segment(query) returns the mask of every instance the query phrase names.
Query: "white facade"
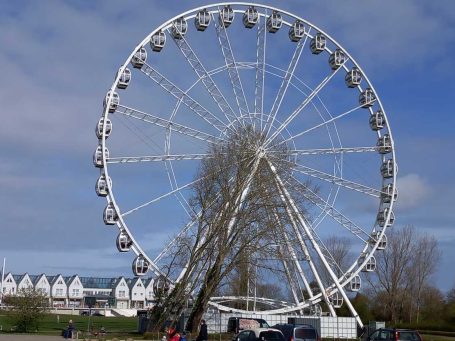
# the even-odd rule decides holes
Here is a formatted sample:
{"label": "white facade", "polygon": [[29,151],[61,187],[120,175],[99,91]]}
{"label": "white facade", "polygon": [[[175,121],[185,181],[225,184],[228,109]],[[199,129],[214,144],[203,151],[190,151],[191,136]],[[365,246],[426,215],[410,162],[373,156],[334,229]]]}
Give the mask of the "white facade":
{"label": "white facade", "polygon": [[17,290],[19,293],[23,290],[29,289],[34,287],[29,275],[26,272],[19,281],[17,285]]}
{"label": "white facade", "polygon": [[138,277],[130,281],[130,287],[131,297],[130,295],[131,301],[131,308],[144,308],[145,304],[146,291],[145,288],[144,284],[141,279],[141,278]]}
{"label": "white facade", "polygon": [[38,276],[35,281],[35,290],[40,291],[45,295],[45,296],[50,297],[50,289],[51,287],[49,282],[45,274],[42,274]]}
{"label": "white facade", "polygon": [[51,289],[52,305],[55,306],[66,306],[67,304],[67,286],[64,279],[62,275],[58,275],[53,278],[53,279],[51,283]]}
{"label": "white facade", "polygon": [[67,280],[69,305],[72,307],[80,307],[82,306],[82,302],[84,295],[83,287],[79,277],[80,276],[76,275],[71,277]]}
{"label": "white facade", "polygon": [[145,284],[145,291],[146,307],[150,307],[153,306],[154,300],[155,299],[154,294],[153,287],[154,281],[153,279],[149,279],[144,282]]}
{"label": "white facade", "polygon": [[3,283],[3,294],[6,295],[13,295],[17,294],[17,284],[12,274],[10,273],[8,273],[5,277]]}
{"label": "white facade", "polygon": [[120,277],[113,289],[114,291],[114,296],[116,300],[116,308],[123,309],[128,309],[130,305],[129,306],[130,296],[130,290],[126,281],[124,277]]}

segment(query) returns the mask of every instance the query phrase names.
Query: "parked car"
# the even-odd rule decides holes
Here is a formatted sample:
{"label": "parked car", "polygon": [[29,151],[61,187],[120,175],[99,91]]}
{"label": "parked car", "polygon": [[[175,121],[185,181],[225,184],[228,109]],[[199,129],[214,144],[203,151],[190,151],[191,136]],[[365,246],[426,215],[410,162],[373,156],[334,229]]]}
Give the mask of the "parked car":
{"label": "parked car", "polygon": [[281,323],[283,324],[278,324],[271,327],[277,329],[282,332],[284,336],[286,341],[320,341],[319,335],[317,331],[313,326],[306,324],[291,324]]}
{"label": "parked car", "polygon": [[272,328],[256,328],[254,329],[248,329],[240,331],[236,338],[236,341],[285,341],[283,334],[280,330]]}
{"label": "parked car", "polygon": [[419,331],[408,329],[384,328],[382,328],[375,331],[365,338],[366,341],[424,341],[418,332]]}

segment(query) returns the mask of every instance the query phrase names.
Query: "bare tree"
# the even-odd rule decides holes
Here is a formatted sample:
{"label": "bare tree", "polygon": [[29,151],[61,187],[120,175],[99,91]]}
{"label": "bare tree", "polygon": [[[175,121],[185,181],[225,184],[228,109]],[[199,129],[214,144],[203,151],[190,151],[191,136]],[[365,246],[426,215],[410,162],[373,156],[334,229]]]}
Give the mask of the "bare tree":
{"label": "bare tree", "polygon": [[435,238],[428,235],[420,235],[413,226],[409,225],[402,228],[393,228],[388,235],[388,242],[386,250],[376,253],[377,267],[374,275],[367,277],[372,289],[377,297],[381,297],[379,301],[381,306],[375,308],[376,310],[383,308],[385,318],[395,323],[406,317],[410,322],[415,318],[418,323],[422,302],[422,297],[425,288],[429,287],[429,280],[434,272],[441,256]]}
{"label": "bare tree", "polygon": [[416,297],[416,322],[419,323],[421,306],[422,294],[424,287],[428,285],[428,280],[435,271],[441,256],[436,239],[432,236],[425,234],[416,240],[414,248],[416,251],[412,261],[412,265],[410,268],[410,278],[415,278],[412,284],[413,292]]}
{"label": "bare tree", "polygon": [[[344,274],[345,270],[349,267],[351,261],[352,261],[350,252],[351,244],[351,240],[345,237],[330,236],[323,242],[325,254],[330,255],[328,258],[332,260],[333,264],[333,270],[335,274],[339,277]],[[327,285],[332,282],[331,277],[322,262],[320,262],[320,269],[324,269],[321,273],[323,281]]]}
{"label": "bare tree", "polygon": [[[398,319],[398,312],[403,301],[401,296],[404,289],[408,288],[410,284],[407,277],[414,252],[412,245],[415,237],[414,227],[410,226],[399,229],[392,229],[388,236],[388,243],[387,248],[382,252],[376,254],[377,266],[374,278],[375,282],[372,286],[377,296],[382,291],[387,292],[383,302],[387,319],[396,323]],[[372,278],[368,279],[372,284]]]}
{"label": "bare tree", "polygon": [[[195,332],[212,295],[217,292],[229,274],[236,270],[240,277],[244,278],[251,267],[261,267],[272,271],[281,271],[267,267],[267,257],[278,258],[277,244],[281,243],[277,238],[277,219],[285,224],[288,219],[281,196],[277,193],[275,176],[268,163],[258,149],[265,137],[248,127],[230,136],[225,143],[212,147],[207,158],[202,161],[193,190],[194,194],[190,201],[197,227],[190,237],[191,241],[178,251],[185,256],[175,257],[168,269],[169,273],[175,272],[171,267],[183,269],[182,276],[170,290],[161,305],[156,305],[153,310],[153,315],[158,317],[148,329],[158,329],[166,319],[176,319],[182,311],[189,297],[193,296],[192,309],[185,329]],[[290,165],[282,160],[287,158],[285,147],[275,147],[276,153],[274,164],[280,177],[285,180],[289,178]]]}

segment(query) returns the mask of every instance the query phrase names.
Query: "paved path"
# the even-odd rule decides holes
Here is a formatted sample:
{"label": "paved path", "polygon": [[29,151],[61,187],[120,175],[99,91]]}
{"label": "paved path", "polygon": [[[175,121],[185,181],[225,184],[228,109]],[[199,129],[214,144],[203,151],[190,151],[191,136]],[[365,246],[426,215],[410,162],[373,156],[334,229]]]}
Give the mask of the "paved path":
{"label": "paved path", "polygon": [[0,341],[50,341],[61,340],[59,341],[65,340],[63,337],[59,336],[36,335],[18,335],[20,334],[12,335],[0,334]]}
{"label": "paved path", "polygon": [[[0,341],[55,341],[57,340],[62,341],[66,340],[63,337],[59,336],[33,335],[24,335],[16,334],[14,335],[0,334]],[[78,339],[81,341],[84,339]],[[98,339],[94,339],[92,340],[96,340]],[[108,340],[110,339],[105,339]],[[121,341],[123,340],[118,340]]]}

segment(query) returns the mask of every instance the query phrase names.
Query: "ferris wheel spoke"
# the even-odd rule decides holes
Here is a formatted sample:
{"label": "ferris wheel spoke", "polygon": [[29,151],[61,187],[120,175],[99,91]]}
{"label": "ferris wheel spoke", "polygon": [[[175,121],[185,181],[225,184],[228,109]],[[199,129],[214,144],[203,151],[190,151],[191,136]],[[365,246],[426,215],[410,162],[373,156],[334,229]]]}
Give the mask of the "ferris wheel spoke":
{"label": "ferris wheel spoke", "polygon": [[339,67],[323,79],[304,100],[287,118],[274,132],[266,141],[265,146],[269,145],[283,130],[287,128],[287,127],[313,99],[330,81],[337,73],[343,67]]}
{"label": "ferris wheel spoke", "polygon": [[210,75],[198,57],[185,38],[183,36],[179,39],[173,38],[173,40],[184,56],[196,74],[202,82],[207,91],[212,98],[218,106],[228,121],[230,126],[232,122],[238,120],[238,118],[235,114],[230,105],[215,83]]}
{"label": "ferris wheel spoke", "polygon": [[327,126],[328,124],[333,122],[356,111],[361,108],[362,108],[362,105],[360,105],[346,111],[341,114],[334,117],[310,128],[304,131],[294,135],[280,142],[278,145],[288,142],[288,141],[293,140],[318,128]]}
{"label": "ferris wheel spoke", "polygon": [[268,123],[268,127],[266,135],[268,135],[272,127],[275,120],[277,114],[280,109],[281,105],[295,71],[295,70],[307,41],[311,28],[307,31],[305,35],[305,39],[302,39],[298,42],[291,60],[289,64],[286,72],[274,101],[271,111],[267,118],[266,127]]}
{"label": "ferris wheel spoke", "polygon": [[[234,54],[230,43],[228,34],[225,26],[220,24],[216,19],[212,12],[212,16],[221,50],[224,57],[228,72],[229,76],[241,117],[246,117],[250,114],[245,94],[238,70],[236,64]],[[250,119],[252,121],[251,116]]]}
{"label": "ferris wheel spoke", "polygon": [[361,153],[378,152],[378,146],[373,146],[371,147],[354,147],[332,148],[328,148],[306,149],[296,149],[288,151],[272,150],[268,150],[266,151],[272,155],[277,154],[286,154],[290,156],[313,155],[337,154],[354,153]]}
{"label": "ferris wheel spoke", "polygon": [[188,108],[220,132],[224,132],[226,128],[231,129],[227,125],[212,113],[172,82],[164,76],[151,66],[145,63],[141,70],[141,71],[167,92],[187,106]]}
{"label": "ferris wheel spoke", "polygon": [[169,128],[174,132],[184,135],[213,144],[216,144],[224,141],[224,139],[212,135],[190,127],[150,114],[122,105],[119,105],[115,113],[121,114],[125,116],[133,118],[151,124],[168,129]]}
{"label": "ferris wheel spoke", "polygon": [[212,157],[214,156],[210,154],[175,154],[173,155],[163,155],[141,156],[133,156],[115,157],[111,157],[107,159],[107,163],[111,164],[126,163],[154,162],[165,161],[169,161],[192,160],[200,160]]}
{"label": "ferris wheel spoke", "polygon": [[261,117],[260,119],[261,127],[261,132],[263,129],[263,119],[264,121],[263,112],[264,101],[265,75],[265,63],[266,41],[266,18],[267,12],[262,21],[258,25],[257,35],[256,42],[256,61],[257,59],[255,78],[255,113],[260,113]]}
{"label": "ferris wheel spoke", "polygon": [[[346,229],[355,236],[361,240],[366,243],[371,236],[363,229],[356,224],[350,219],[340,212],[327,201],[321,197],[315,192],[311,190],[308,186],[306,186],[299,180],[295,176],[291,176],[291,180],[295,181],[298,187],[304,188],[302,195],[312,203],[317,206],[320,210],[329,215],[334,220],[339,224]],[[362,235],[366,237],[366,239],[362,237]]]}
{"label": "ferris wheel spoke", "polygon": [[381,194],[381,191],[362,184],[361,184],[333,175],[305,166],[288,161],[287,162],[293,164],[292,169],[303,174],[331,183],[341,186],[345,188],[366,194],[374,197],[379,198]]}

